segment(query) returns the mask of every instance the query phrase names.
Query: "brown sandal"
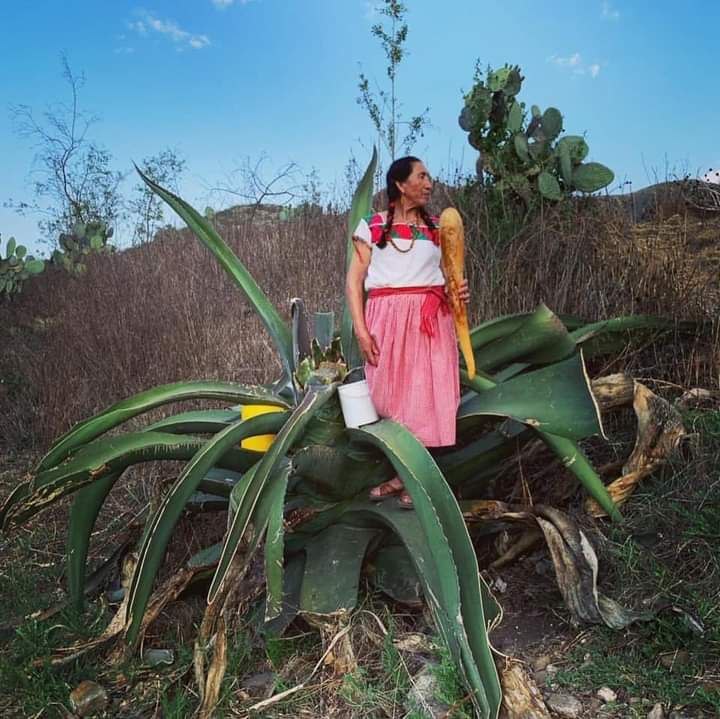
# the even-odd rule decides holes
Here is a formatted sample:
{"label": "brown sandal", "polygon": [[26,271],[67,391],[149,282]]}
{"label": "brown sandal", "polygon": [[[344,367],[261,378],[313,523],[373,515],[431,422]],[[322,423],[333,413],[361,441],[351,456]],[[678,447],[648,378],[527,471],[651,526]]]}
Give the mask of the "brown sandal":
{"label": "brown sandal", "polygon": [[398,498],[398,505],[404,509],[408,509],[412,510],[414,507],[412,499],[407,491],[403,491]]}
{"label": "brown sandal", "polygon": [[375,502],[382,501],[387,498],[397,495],[404,490],[404,486],[398,477],[396,477],[372,488],[369,493],[369,499]]}

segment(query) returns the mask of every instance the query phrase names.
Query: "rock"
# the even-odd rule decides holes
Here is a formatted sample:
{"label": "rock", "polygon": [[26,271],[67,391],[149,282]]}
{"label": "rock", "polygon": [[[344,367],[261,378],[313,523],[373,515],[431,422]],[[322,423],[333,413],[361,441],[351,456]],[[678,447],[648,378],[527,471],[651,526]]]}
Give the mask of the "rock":
{"label": "rock", "polygon": [[607,687],[603,687],[596,692],[597,697],[598,697],[605,703],[615,702],[617,699],[617,695],[611,688]]}
{"label": "rock", "polygon": [[433,651],[428,635],[419,633],[408,633],[397,638],[393,643],[398,650],[416,654],[426,654],[431,655]]}
{"label": "rock", "polygon": [[558,669],[559,668],[555,665],[550,663],[546,665],[545,670],[549,675],[557,673]]}
{"label": "rock", "polygon": [[653,707],[647,716],[647,719],[665,719],[665,715],[664,710],[662,704],[658,702]]}
{"label": "rock", "polygon": [[496,577],[492,583],[491,588],[498,593],[503,594],[507,591],[508,586],[506,581],[505,581],[500,577]]}
{"label": "rock", "polygon": [[95,682],[87,680],[84,680],[71,692],[69,698],[72,711],[80,717],[88,717],[96,715],[104,711],[108,703],[108,699],[107,694],[104,688]]}
{"label": "rock", "polygon": [[669,715],[668,719],[690,719],[689,715],[679,711],[672,711]]}
{"label": "rock", "polygon": [[443,719],[449,714],[451,707],[435,697],[440,693],[437,677],[433,674],[434,664],[428,664],[417,674],[413,677],[412,684],[406,699],[406,708],[410,714],[414,714],[425,719]]}
{"label": "rock", "polygon": [[547,677],[547,673],[544,669],[540,671],[534,672],[534,679],[538,685],[545,685]]}
{"label": "rock", "polygon": [[271,695],[275,685],[276,675],[272,672],[261,672],[245,678],[240,682],[242,688],[249,697],[262,697],[266,698]]}
{"label": "rock", "polygon": [[580,716],[583,708],[582,703],[576,697],[566,694],[554,693],[547,696],[546,701],[548,708],[559,716],[568,719],[575,719]]}
{"label": "rock", "polygon": [[604,706],[602,701],[597,697],[592,697],[589,702],[587,709],[590,716],[596,716],[598,712],[600,712]]}
{"label": "rock", "polygon": [[143,663],[148,666],[153,667],[163,665],[172,665],[174,662],[174,652],[170,649],[162,649],[154,648],[145,650],[142,655]]}
{"label": "rock", "polygon": [[535,658],[532,663],[532,667],[533,671],[538,672],[546,669],[549,664],[551,664],[551,656],[547,654],[543,654]]}

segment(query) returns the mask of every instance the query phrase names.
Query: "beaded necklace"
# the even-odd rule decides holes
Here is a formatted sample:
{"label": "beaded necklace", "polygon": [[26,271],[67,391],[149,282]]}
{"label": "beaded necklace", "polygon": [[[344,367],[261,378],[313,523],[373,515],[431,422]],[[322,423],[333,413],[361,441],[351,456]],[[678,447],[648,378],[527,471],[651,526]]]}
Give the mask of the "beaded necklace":
{"label": "beaded necklace", "polygon": [[398,224],[404,224],[409,226],[412,234],[411,243],[409,247],[405,249],[399,248],[394,242],[391,236],[392,228],[390,228],[390,233],[388,233],[388,240],[395,250],[401,253],[407,253],[412,250],[417,239],[423,235],[416,225],[417,224],[405,222],[393,222],[393,225]]}

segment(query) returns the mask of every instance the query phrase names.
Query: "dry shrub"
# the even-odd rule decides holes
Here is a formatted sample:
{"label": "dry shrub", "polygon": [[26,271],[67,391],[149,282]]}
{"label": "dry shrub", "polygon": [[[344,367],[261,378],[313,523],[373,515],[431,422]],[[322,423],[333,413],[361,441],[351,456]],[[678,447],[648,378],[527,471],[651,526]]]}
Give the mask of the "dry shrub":
{"label": "dry shrub", "polygon": [[[49,271],[30,282],[21,295],[0,309],[0,435],[7,447],[46,445],[76,422],[129,395],[162,383],[201,378],[265,383],[279,376],[280,367],[268,336],[244,298],[209,252],[187,231],[164,230],[153,243],[92,259],[86,274],[75,278],[59,270]],[[593,320],[635,312],[683,319],[701,319],[718,313],[710,281],[700,275],[687,222],[665,232],[662,253],[640,232],[613,203],[579,202],[557,207],[514,229],[505,241],[498,241],[481,202],[467,196],[463,198],[468,238],[468,272],[473,293],[472,312],[474,322],[500,315],[533,309],[542,300],[553,310]],[[344,283],[344,217],[337,213],[305,212],[284,223],[272,211],[237,208],[216,215],[218,229],[285,317],[291,297],[304,297],[309,310],[340,310]],[[717,329],[713,338],[682,345],[675,339],[635,359],[638,368],[651,372],[659,364],[665,377],[681,384],[707,384],[717,377]]]}
{"label": "dry shrub", "polygon": [[708,250],[707,235],[718,236],[720,217],[700,218],[688,214],[665,216],[635,225],[620,203],[592,198],[552,207],[525,224],[503,229],[504,240],[498,240],[497,221],[487,215],[479,198],[474,197],[466,216],[469,251],[468,273],[473,291],[472,323],[515,312],[530,311],[542,301],[556,313],[572,315],[591,321],[632,314],[646,314],[679,320],[695,320],[705,324],[695,338],[673,333],[641,350],[623,354],[613,365],[600,365],[603,371],[624,367],[645,376],[654,376],[685,386],[714,385],[718,382],[720,329],[717,319],[720,302],[718,279],[720,260],[716,251]]}
{"label": "dry shrub", "polygon": [[[191,379],[218,379],[251,383],[271,381],[279,376],[280,366],[271,342],[247,301],[204,246],[184,232],[166,231],[153,243],[113,254],[91,258],[86,274],[75,278],[60,270],[50,270],[26,286],[24,293],[0,309],[0,377],[0,435],[8,447],[48,443],[74,423],[120,399],[156,385]],[[293,296],[303,296],[310,310],[340,309],[343,281],[344,230],[339,216],[329,215],[291,222],[239,223],[219,230],[284,315]]]}

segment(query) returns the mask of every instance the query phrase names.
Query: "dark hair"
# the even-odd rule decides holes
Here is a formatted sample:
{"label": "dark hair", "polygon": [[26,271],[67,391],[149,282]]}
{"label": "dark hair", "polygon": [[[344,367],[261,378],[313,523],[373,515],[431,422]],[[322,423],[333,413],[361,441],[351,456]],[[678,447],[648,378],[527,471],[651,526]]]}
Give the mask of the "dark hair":
{"label": "dark hair", "polygon": [[[381,249],[385,247],[390,234],[393,222],[396,203],[400,198],[401,194],[397,182],[404,182],[411,174],[415,163],[421,162],[420,159],[414,156],[405,156],[392,162],[386,174],[386,189],[388,201],[388,207],[386,220],[381,239],[376,246]],[[429,214],[425,208],[421,206],[418,210],[423,220],[431,231],[436,228]]]}

